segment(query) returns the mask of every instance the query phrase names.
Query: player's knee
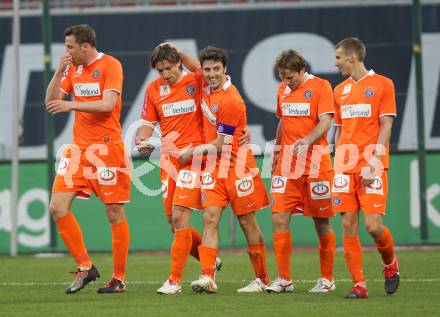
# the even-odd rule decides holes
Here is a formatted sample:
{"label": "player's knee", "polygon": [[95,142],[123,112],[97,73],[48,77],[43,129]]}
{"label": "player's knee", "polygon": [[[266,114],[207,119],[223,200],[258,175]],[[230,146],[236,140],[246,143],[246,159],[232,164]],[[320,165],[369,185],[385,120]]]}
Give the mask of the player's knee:
{"label": "player's knee", "polygon": [[238,219],[241,227],[244,228],[248,228],[252,229],[253,228],[258,227],[255,216],[252,212],[251,214],[247,214],[239,216]]}
{"label": "player's knee", "polygon": [[382,226],[381,224],[373,223],[370,223],[366,224],[366,229],[369,234],[374,238],[379,238],[382,234]]}
{"label": "player's knee", "polygon": [[315,221],[315,227],[317,232],[319,236],[325,236],[329,233],[330,227],[330,225],[328,221]]}
{"label": "player's knee", "polygon": [[286,219],[279,213],[273,213],[272,216],[272,221],[275,233],[276,232],[285,232],[290,230],[289,223],[288,219]]}
{"label": "player's knee", "polygon": [[51,200],[49,206],[49,210],[54,220],[56,220],[63,217],[68,214],[69,210],[68,208],[59,203],[55,201]]}
{"label": "player's knee", "polygon": [[123,207],[123,205],[119,204],[108,204],[110,205],[106,205],[106,212],[108,219],[111,224],[117,224],[125,220],[125,215]]}
{"label": "player's knee", "polygon": [[218,218],[216,215],[212,215],[208,213],[205,213],[203,218],[204,226],[207,228],[217,228],[218,226],[219,219]]}
{"label": "player's knee", "polygon": [[178,229],[182,229],[180,228],[184,226],[184,214],[185,210],[183,207],[175,206],[173,209],[172,215],[170,219],[170,223],[173,228]]}

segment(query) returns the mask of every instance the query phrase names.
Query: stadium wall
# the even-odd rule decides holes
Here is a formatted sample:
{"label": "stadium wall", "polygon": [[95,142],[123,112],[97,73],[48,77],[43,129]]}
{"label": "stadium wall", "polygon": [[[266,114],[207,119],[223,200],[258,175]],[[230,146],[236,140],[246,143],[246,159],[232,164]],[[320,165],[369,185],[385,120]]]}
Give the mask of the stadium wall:
{"label": "stadium wall", "polygon": [[[228,69],[234,83],[242,94],[248,107],[248,121],[253,137],[253,141],[261,152],[265,151],[267,141],[273,139],[277,122],[274,113],[278,80],[273,71],[274,58],[282,49],[295,48],[303,52],[307,60],[310,72],[328,79],[334,87],[342,79],[334,66],[334,44],[345,37],[355,35],[365,41],[368,49],[366,64],[377,72],[392,78],[395,84],[399,117],[394,124],[391,145],[392,152],[416,150],[415,79],[412,55],[411,12],[409,5],[310,7],[279,6],[272,9],[249,9],[245,6],[240,9],[214,9],[179,11],[165,10],[157,12],[146,11],[124,12],[109,9],[104,12],[58,13],[53,15],[52,63],[55,68],[64,49],[63,29],[72,24],[87,23],[97,30],[99,50],[114,55],[123,63],[125,79],[124,83],[122,121],[125,134],[131,123],[139,118],[146,84],[157,76],[155,72],[148,69],[148,60],[154,46],[163,41],[172,41],[194,56],[200,48],[210,44],[227,49],[231,58]],[[21,139],[20,156],[22,160],[44,159],[46,155],[44,132],[45,109],[42,103],[44,99],[43,68],[42,19],[40,15],[25,15],[21,23],[21,99],[20,114],[22,118],[23,132]],[[423,53],[425,100],[426,145],[429,150],[440,150],[440,86],[439,82],[440,66],[440,29],[440,3],[423,6]],[[13,53],[11,42],[11,17],[0,15],[0,128],[0,160],[9,160],[11,151],[11,125]],[[56,136],[55,149],[70,142],[74,114],[64,114],[56,117],[55,124]]]}
{"label": "stadium wall", "polygon": [[[157,162],[134,160],[132,199],[127,206],[127,214],[131,232],[131,250],[148,250],[167,249],[172,241],[172,235],[162,211],[161,192]],[[418,203],[417,162],[416,156],[412,154],[396,154],[391,156],[391,168],[389,174],[389,198],[385,223],[392,231],[397,244],[420,244],[420,208]],[[22,163],[20,167],[20,190],[18,210],[18,239],[20,252],[40,252],[49,250],[49,223],[47,181],[45,163]],[[88,201],[76,199],[72,207],[82,227],[87,247],[92,251],[110,250],[111,233],[103,206],[95,197]],[[440,154],[429,154],[427,162],[429,171],[427,180],[428,184],[427,195],[428,201],[429,243],[440,243],[440,171],[437,167],[440,159]],[[10,187],[9,179],[10,165],[0,163],[0,253],[7,253],[9,249],[10,220],[9,215]],[[312,220],[301,216],[293,217],[291,226],[296,247],[317,246]],[[244,247],[246,243],[237,223],[233,222],[235,230],[231,229],[231,213],[229,208],[224,213],[220,228],[221,247]],[[258,212],[258,219],[268,245],[272,245],[272,228],[270,207]],[[270,188],[269,157],[259,157],[258,162],[268,190]],[[341,226],[339,217],[334,217],[332,223],[338,238],[338,245],[341,245]],[[201,213],[195,211],[192,222],[197,228],[201,228]],[[363,244],[374,244],[364,229],[360,231]],[[65,250],[64,244],[58,235],[56,250]],[[234,231],[238,232],[236,238],[230,235]],[[141,169],[150,172],[140,174]]]}

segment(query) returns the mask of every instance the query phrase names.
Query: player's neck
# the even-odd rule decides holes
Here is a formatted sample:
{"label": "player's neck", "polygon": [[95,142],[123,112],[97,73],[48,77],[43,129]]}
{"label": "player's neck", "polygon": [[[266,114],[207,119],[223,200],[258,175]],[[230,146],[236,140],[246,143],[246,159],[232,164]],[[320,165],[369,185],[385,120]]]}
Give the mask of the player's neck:
{"label": "player's neck", "polygon": [[368,75],[368,71],[363,63],[360,63],[355,65],[354,66],[353,70],[350,75],[355,81],[358,81]]}
{"label": "player's neck", "polygon": [[98,53],[96,49],[92,51],[88,54],[84,64],[86,66],[93,62],[93,61],[97,59],[99,53]]}

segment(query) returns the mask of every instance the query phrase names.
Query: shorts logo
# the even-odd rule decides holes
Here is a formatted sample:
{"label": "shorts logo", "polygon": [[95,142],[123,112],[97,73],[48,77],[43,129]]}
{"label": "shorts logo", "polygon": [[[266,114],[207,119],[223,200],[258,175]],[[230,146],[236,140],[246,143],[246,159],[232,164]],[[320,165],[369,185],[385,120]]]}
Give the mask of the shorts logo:
{"label": "shorts logo", "polygon": [[330,197],[330,182],[328,181],[324,181],[320,182],[311,182],[310,185],[311,199],[316,200],[325,199],[329,199]]}
{"label": "shorts logo", "polygon": [[98,167],[97,171],[98,175],[98,183],[102,185],[116,185],[117,181],[116,171],[116,167]]}
{"label": "shorts logo", "polygon": [[335,193],[348,193],[349,191],[350,176],[348,175],[339,174],[335,174],[333,183],[332,192]]}
{"label": "shorts logo", "polygon": [[206,200],[206,193],[205,192],[201,192],[201,200],[202,202]]}
{"label": "shorts logo", "polygon": [[373,97],[374,93],[374,89],[369,87],[370,88],[367,88],[365,92],[365,96],[369,98]]}
{"label": "shorts logo", "polygon": [[287,181],[287,177],[279,176],[275,176],[272,178],[271,189],[271,193],[275,193],[273,192],[280,193],[284,193],[286,188]]}
{"label": "shorts logo", "polygon": [[215,180],[210,173],[204,173],[202,174],[201,183],[201,189],[214,189],[215,184]]}
{"label": "shorts logo", "polygon": [[310,90],[306,90],[304,94],[304,98],[306,99],[310,99],[312,96],[312,91]]}
{"label": "shorts logo", "polygon": [[70,163],[70,159],[68,158],[64,158],[63,156],[60,161],[58,166],[57,171],[56,173],[61,176],[62,176],[66,175],[68,167]]}
{"label": "shorts logo", "polygon": [[249,195],[254,192],[254,186],[252,177],[246,177],[246,178],[239,180],[237,180],[235,181],[236,189],[238,197],[241,197]]}
{"label": "shorts logo", "polygon": [[161,181],[162,185],[162,196],[165,200],[168,196],[168,179]]}
{"label": "shorts logo", "polygon": [[197,174],[194,172],[187,170],[180,170],[179,173],[176,184],[176,186],[192,189],[195,187],[196,177]]}
{"label": "shorts logo", "polygon": [[334,206],[338,206],[341,205],[341,199],[338,197],[334,197],[332,202]]}
{"label": "shorts logo", "polygon": [[378,194],[383,195],[383,183],[381,178],[379,177],[375,177],[375,178],[371,184],[367,186],[366,187],[366,193],[369,194]]}
{"label": "shorts logo", "polygon": [[166,96],[170,94],[170,86],[168,85],[162,85],[164,86],[160,86],[160,96]]}
{"label": "shorts logo", "polygon": [[219,105],[216,103],[214,103],[211,108],[211,112],[214,113],[216,113],[218,110]]}
{"label": "shorts logo", "polygon": [[190,85],[186,87],[186,91],[189,95],[193,96],[191,95],[194,95],[195,91],[195,89],[193,85]]}
{"label": "shorts logo", "polygon": [[98,69],[94,71],[92,76],[93,76],[94,79],[100,78],[99,77],[101,73],[99,69]]}

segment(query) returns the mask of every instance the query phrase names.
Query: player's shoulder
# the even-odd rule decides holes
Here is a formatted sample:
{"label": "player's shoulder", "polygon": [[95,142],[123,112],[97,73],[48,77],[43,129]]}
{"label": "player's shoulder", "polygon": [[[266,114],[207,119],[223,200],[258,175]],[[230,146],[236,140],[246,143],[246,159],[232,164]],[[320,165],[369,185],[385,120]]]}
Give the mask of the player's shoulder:
{"label": "player's shoulder", "polygon": [[110,55],[103,53],[99,53],[98,55],[98,59],[102,61],[104,63],[110,66],[122,66],[121,62],[116,58]]}
{"label": "player's shoulder", "polygon": [[344,87],[352,83],[352,82],[351,78],[348,78],[346,79],[339,84],[334,88],[334,92],[337,93],[344,89]]}
{"label": "player's shoulder", "polygon": [[285,94],[286,92],[286,88],[288,87],[286,83],[282,82],[280,82],[280,84],[278,86],[278,90],[277,94],[280,95]]}
{"label": "player's shoulder", "polygon": [[243,99],[237,88],[232,84],[230,84],[230,86],[225,89],[225,101],[228,103],[244,103]]}
{"label": "player's shoulder", "polygon": [[393,83],[392,79],[384,75],[379,74],[377,73],[373,73],[371,76],[371,78],[379,84],[382,85],[393,85]]}

